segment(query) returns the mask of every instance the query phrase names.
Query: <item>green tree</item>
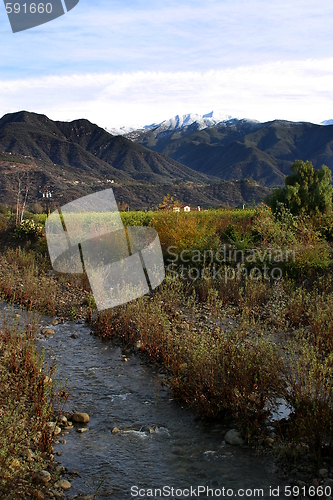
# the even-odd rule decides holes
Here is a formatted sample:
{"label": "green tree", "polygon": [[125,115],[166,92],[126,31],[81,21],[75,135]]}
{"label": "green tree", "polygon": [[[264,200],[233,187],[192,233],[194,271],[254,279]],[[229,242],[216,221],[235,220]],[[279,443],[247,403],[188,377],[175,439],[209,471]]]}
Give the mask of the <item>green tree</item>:
{"label": "green tree", "polygon": [[312,214],[317,212],[328,213],[332,213],[332,203],[333,189],[331,184],[332,176],[330,169],[324,164],[320,170],[315,170],[311,162],[307,161],[296,160],[291,167],[291,174],[285,178],[285,187],[274,189],[272,194],[268,202],[274,213],[282,202],[294,215],[302,214]]}

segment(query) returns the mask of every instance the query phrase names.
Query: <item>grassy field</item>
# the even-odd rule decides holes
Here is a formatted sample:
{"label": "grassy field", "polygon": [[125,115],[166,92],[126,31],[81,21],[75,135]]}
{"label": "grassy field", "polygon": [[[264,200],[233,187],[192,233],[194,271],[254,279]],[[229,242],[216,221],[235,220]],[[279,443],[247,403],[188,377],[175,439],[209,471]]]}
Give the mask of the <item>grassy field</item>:
{"label": "grassy field", "polygon": [[[331,216],[296,217],[284,210],[275,216],[266,206],[252,210],[216,210],[189,213],[155,212],[125,212],[120,214],[125,225],[144,225],[154,227],[159,234],[167,271],[166,280],[153,294],[112,310],[97,315],[87,280],[82,277],[58,276],[57,280],[47,275],[50,270],[43,231],[22,232],[21,237],[10,243],[18,248],[6,249],[0,258],[0,288],[7,298],[25,303],[29,307],[59,315],[59,288],[62,280],[74,283],[71,297],[77,312],[84,304],[87,319],[94,317],[95,329],[104,338],[119,337],[126,345],[137,345],[150,359],[164,364],[168,371],[170,385],[178,398],[187,402],[205,419],[233,418],[247,442],[260,448],[267,437],[274,441],[274,451],[278,461],[295,466],[299,460],[310,469],[332,461],[333,453],[333,311],[332,248],[333,220]],[[273,430],[267,426],[277,401],[282,401],[290,408],[289,418],[279,422],[272,422]],[[10,278],[14,283],[20,278],[20,292],[14,297],[10,295]],[[41,224],[46,221],[44,216],[35,216],[35,222]],[[78,289],[81,294],[82,304],[77,303]],[[68,312],[72,302],[67,298]],[[92,215],[87,224],[94,223]]]}

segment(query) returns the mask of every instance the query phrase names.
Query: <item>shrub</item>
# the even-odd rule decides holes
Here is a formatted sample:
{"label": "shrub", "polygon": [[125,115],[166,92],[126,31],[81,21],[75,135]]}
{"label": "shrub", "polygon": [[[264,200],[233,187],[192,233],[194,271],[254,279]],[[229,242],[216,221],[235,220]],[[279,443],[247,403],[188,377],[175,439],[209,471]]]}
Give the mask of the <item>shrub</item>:
{"label": "shrub", "polygon": [[332,454],[333,434],[333,353],[330,352],[327,356],[323,355],[321,349],[311,344],[311,339],[301,331],[288,345],[288,355],[286,359],[286,379],[288,383],[288,390],[284,396],[293,409],[293,413],[290,419],[289,430],[292,437],[297,439],[305,438],[315,459],[319,462],[324,448],[327,444]]}
{"label": "shrub", "polygon": [[16,227],[14,231],[14,236],[16,239],[20,239],[24,237],[29,238],[36,238],[36,239],[43,234],[44,228],[42,224],[38,223],[37,223],[32,219],[24,219],[19,226]]}

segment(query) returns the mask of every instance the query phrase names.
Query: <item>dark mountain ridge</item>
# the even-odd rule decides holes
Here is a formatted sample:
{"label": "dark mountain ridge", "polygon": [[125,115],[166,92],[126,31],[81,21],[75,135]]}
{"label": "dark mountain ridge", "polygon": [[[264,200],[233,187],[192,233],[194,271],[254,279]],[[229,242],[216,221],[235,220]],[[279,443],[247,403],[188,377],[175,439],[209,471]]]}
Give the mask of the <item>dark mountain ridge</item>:
{"label": "dark mountain ridge", "polygon": [[[23,111],[17,113],[7,114],[0,121],[0,151],[28,156],[67,170],[75,169],[96,175],[106,176],[119,180],[142,180],[150,182],[170,182],[175,179],[192,180],[207,182],[209,178],[203,174],[194,172],[188,168],[165,156],[152,151],[121,136],[113,136],[101,128],[86,120],[76,120],[72,122],[56,122],[51,120],[44,115]],[[76,175],[80,174],[76,171]]]}
{"label": "dark mountain ridge", "polygon": [[129,134],[135,141],[154,151],[162,153],[187,166],[199,172],[225,180],[241,179],[248,177],[260,182],[267,186],[274,187],[283,184],[285,175],[289,174],[292,163],[297,159],[312,161],[315,168],[320,168],[322,164],[326,164],[333,172],[333,125],[317,125],[306,122],[293,122],[278,120],[263,123],[246,120],[239,120],[233,119],[199,131],[195,124],[184,130],[177,130],[172,133],[157,133],[157,129],[137,134]]}

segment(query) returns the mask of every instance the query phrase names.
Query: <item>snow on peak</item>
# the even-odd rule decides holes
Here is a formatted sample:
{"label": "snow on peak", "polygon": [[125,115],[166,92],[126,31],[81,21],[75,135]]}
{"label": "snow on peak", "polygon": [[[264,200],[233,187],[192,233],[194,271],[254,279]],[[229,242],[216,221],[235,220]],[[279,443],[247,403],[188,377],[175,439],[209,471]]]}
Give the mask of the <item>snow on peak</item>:
{"label": "snow on peak", "polygon": [[143,128],[139,126],[122,126],[120,127],[115,127],[108,129],[110,128],[105,127],[105,130],[112,135],[116,136],[119,135],[125,135],[133,132],[137,130]]}
{"label": "snow on peak", "polygon": [[202,130],[208,127],[213,126],[221,122],[227,121],[231,119],[231,116],[221,112],[216,112],[212,111],[204,115],[191,113],[183,115],[178,115],[163,122],[156,127],[156,132],[160,133],[181,130],[195,124],[198,130]]}
{"label": "snow on peak", "polygon": [[134,136],[138,133],[146,132],[150,130],[153,130],[155,134],[171,133],[175,131],[183,130],[193,125],[198,130],[202,130],[208,127],[211,127],[222,122],[227,122],[232,119],[232,117],[220,111],[212,111],[205,114],[198,114],[192,113],[181,115],[177,115],[160,123],[155,123],[143,126],[128,126],[109,128],[104,129],[113,135],[125,135]]}
{"label": "snow on peak", "polygon": [[321,121],[321,125],[333,125],[333,119],[328,119],[330,120],[326,120],[322,122]]}

